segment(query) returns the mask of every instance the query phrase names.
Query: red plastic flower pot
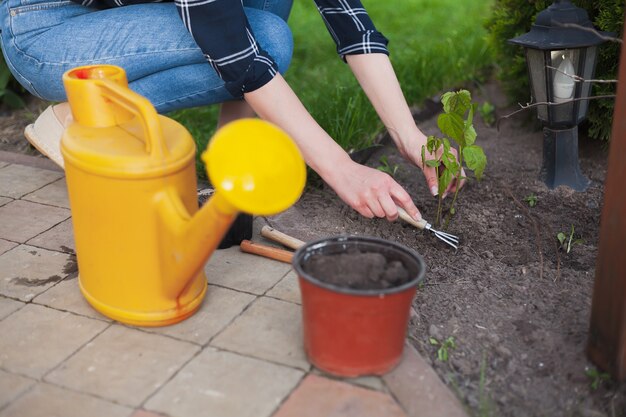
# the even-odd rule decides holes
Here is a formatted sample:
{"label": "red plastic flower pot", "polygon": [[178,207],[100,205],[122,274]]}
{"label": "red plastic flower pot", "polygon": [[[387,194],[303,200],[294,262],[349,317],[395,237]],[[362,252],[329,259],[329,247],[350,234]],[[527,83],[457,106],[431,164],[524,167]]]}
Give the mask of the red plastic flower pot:
{"label": "red plastic flower pot", "polygon": [[[376,238],[362,237],[336,237],[312,242],[300,248],[294,255],[293,265],[299,277],[302,299],[304,346],[310,362],[318,368],[332,374],[347,377],[366,375],[381,375],[393,369],[401,359],[410,312],[410,306],[418,285],[424,278],[425,265],[421,256],[411,249],[396,243]],[[410,280],[400,286],[377,290],[363,290],[347,288],[327,283],[305,272],[307,263],[313,255],[328,255],[344,253],[356,249],[363,252],[381,252],[387,259],[400,260],[409,273]]]}

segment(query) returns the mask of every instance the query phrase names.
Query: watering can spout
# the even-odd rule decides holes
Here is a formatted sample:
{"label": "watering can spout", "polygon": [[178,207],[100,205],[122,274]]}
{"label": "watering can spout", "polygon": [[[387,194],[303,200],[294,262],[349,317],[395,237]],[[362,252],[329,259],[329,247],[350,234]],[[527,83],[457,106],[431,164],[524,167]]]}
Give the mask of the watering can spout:
{"label": "watering can spout", "polygon": [[213,196],[205,205],[194,214],[190,214],[182,203],[180,196],[173,187],[159,193],[156,198],[161,222],[160,226],[165,232],[163,238],[159,243],[160,260],[162,267],[163,290],[166,297],[172,299],[177,299],[186,289],[189,284],[202,270],[207,260],[212,254],[234,220],[238,212],[218,195]]}
{"label": "watering can spout", "polygon": [[163,190],[157,197],[161,218],[169,231],[170,239],[163,239],[161,246],[164,271],[164,288],[168,297],[176,297],[184,291],[190,279],[197,275],[218,245],[239,212],[261,215],[272,215],[284,210],[298,199],[304,186],[306,173],[304,163],[297,148],[288,136],[275,126],[257,119],[244,119],[231,123],[220,129],[212,139],[202,157],[206,165],[208,176],[216,191],[208,202],[193,215],[189,214],[173,187]]}
{"label": "watering can spout", "polygon": [[188,131],[175,121],[158,114],[148,100],[128,89],[124,69],[115,66],[97,65],[72,69],[63,78],[74,121],[65,131],[61,143],[73,224],[81,292],[92,306],[110,318],[132,325],[157,326],[176,323],[193,314],[200,306],[207,289],[207,280],[202,269],[239,212],[260,215],[272,215],[286,209],[298,199],[304,186],[306,173],[304,162],[295,144],[284,132],[269,123],[256,119],[242,119],[226,125],[214,135],[202,157],[216,194],[198,210],[195,162],[196,147]]}

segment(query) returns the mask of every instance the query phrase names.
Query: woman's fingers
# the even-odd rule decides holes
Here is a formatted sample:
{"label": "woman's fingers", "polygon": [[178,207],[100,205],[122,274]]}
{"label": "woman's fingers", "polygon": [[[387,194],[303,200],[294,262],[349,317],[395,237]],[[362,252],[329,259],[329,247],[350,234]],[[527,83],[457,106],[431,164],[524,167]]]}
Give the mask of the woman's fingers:
{"label": "woman's fingers", "polygon": [[411,197],[401,186],[398,185],[392,189],[390,194],[393,200],[394,205],[393,209],[396,214],[393,219],[389,219],[394,221],[397,217],[397,206],[401,207],[413,218],[417,220],[421,220],[421,214],[415,205]]}
{"label": "woman's fingers", "polygon": [[438,184],[437,171],[432,167],[426,165],[423,169],[423,173],[425,177],[427,184],[428,188],[433,196],[438,196]]}

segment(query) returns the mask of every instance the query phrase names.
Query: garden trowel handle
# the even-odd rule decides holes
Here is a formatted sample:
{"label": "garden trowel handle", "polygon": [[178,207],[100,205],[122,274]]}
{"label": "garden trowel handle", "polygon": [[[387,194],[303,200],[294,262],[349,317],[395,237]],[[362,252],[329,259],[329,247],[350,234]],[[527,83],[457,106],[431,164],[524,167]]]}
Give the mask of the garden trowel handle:
{"label": "garden trowel handle", "polygon": [[398,206],[397,208],[399,216],[402,220],[410,224],[419,229],[424,230],[428,224],[428,222],[423,219],[422,219],[418,221],[413,218],[402,208]]}
{"label": "garden trowel handle", "polygon": [[292,237],[277,230],[267,225],[262,227],[261,231],[261,235],[266,238],[282,244],[283,245],[289,248],[296,250],[305,244],[305,242]]}
{"label": "garden trowel handle", "polygon": [[292,263],[293,254],[292,252],[269,246],[250,241],[251,240],[243,240],[240,244],[240,250],[243,252],[257,255],[287,263]]}

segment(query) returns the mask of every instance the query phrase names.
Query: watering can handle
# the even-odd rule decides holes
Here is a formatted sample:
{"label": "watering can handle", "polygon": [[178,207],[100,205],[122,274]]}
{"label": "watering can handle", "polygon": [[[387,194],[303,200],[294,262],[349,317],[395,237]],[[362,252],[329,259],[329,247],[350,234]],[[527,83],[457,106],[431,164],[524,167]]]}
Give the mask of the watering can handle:
{"label": "watering can handle", "polygon": [[157,112],[149,100],[129,89],[121,86],[114,82],[106,79],[94,80],[101,90],[103,96],[121,107],[137,116],[141,121],[145,136],[145,146],[146,152],[156,159],[161,159],[165,157],[168,152],[163,140],[161,127]]}

